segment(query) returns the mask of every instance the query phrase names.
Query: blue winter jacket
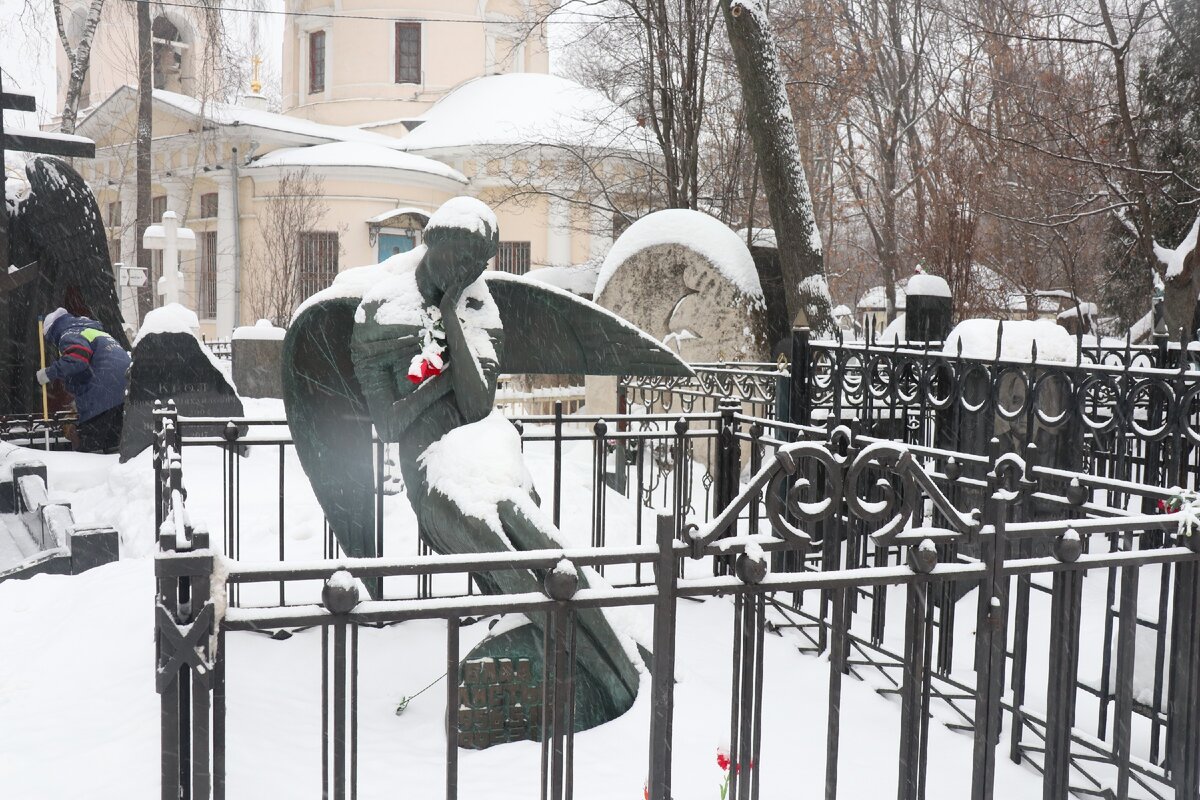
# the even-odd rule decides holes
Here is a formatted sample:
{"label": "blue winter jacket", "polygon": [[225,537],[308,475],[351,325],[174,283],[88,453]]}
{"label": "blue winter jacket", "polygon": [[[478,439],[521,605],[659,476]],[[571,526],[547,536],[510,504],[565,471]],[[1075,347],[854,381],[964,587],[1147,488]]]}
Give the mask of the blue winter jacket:
{"label": "blue winter jacket", "polygon": [[128,368],[131,362],[130,356],[95,320],[66,314],[59,318],[45,333],[46,340],[57,347],[61,357],[45,369],[50,380],[61,379],[67,390],[74,398],[79,420],[81,423],[124,403]]}

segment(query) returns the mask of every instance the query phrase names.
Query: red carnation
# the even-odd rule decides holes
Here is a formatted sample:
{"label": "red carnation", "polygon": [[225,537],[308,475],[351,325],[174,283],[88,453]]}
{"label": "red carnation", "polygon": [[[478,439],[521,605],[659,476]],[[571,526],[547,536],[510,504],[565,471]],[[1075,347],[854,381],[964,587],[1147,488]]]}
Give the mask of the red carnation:
{"label": "red carnation", "polygon": [[718,748],[717,753],[717,766],[724,771],[728,771],[731,764],[728,752],[723,748]]}

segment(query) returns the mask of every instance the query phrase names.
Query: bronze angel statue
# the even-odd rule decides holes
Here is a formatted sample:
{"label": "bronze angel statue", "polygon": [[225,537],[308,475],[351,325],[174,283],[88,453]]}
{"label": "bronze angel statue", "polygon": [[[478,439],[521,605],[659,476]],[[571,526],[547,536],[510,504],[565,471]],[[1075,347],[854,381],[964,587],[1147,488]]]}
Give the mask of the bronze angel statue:
{"label": "bronze angel statue", "polygon": [[[550,286],[485,269],[497,250],[498,228],[493,212],[479,200],[461,196],[445,203],[428,221],[422,246],[377,265],[345,271],[330,288],[307,300],[295,314],[284,344],[285,403],[298,454],[343,552],[354,557],[375,556],[371,424],[384,441],[396,443],[406,491],[418,519],[420,535],[434,551],[445,554],[561,548],[560,534],[539,507],[515,428],[494,409],[497,376],[502,373],[536,373],[670,375],[691,374],[686,364],[660,343],[599,306]],[[578,610],[578,666],[596,689],[608,720],[632,706],[639,678],[630,653],[599,609]],[[485,593],[540,592],[544,576],[529,570],[505,570],[476,576]]]}

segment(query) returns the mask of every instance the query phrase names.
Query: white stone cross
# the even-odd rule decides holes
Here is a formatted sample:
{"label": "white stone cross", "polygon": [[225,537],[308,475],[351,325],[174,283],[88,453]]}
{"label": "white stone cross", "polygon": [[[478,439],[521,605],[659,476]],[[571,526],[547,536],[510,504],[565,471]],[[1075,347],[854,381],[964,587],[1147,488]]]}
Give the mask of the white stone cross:
{"label": "white stone cross", "polygon": [[158,293],[164,296],[164,304],[179,303],[179,292],[182,275],[179,271],[179,253],[195,251],[196,243],[194,231],[188,228],[179,227],[178,216],[172,211],[166,211],[162,218],[162,223],[147,227],[143,239],[143,248],[163,251],[163,275],[157,288]]}

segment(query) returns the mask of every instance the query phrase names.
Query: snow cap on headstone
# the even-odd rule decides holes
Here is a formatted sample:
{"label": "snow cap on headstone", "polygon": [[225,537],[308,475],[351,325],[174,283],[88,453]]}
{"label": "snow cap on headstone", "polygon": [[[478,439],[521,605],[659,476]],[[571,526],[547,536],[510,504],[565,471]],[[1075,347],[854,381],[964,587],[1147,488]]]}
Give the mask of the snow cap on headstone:
{"label": "snow cap on headstone", "polygon": [[149,334],[166,333],[188,333],[199,338],[199,321],[197,313],[178,303],[171,303],[150,311],[145,315],[143,322],[133,343],[135,347],[141,339]]}
{"label": "snow cap on headstone", "polygon": [[489,206],[476,198],[465,196],[459,196],[446,201],[430,218],[425,228],[426,232],[436,229],[456,228],[474,232],[489,238],[494,235],[498,228],[496,216]]}

